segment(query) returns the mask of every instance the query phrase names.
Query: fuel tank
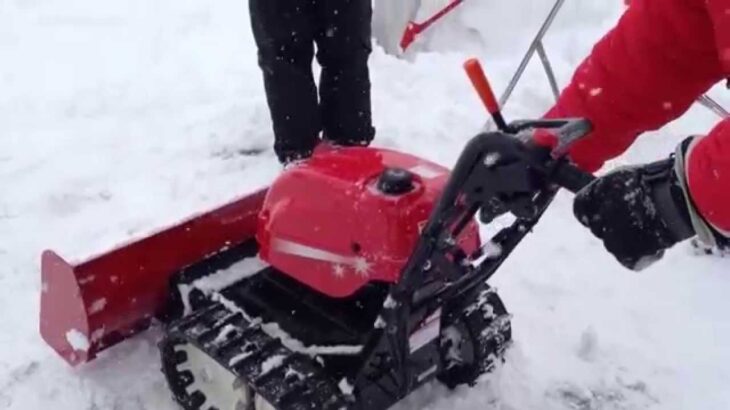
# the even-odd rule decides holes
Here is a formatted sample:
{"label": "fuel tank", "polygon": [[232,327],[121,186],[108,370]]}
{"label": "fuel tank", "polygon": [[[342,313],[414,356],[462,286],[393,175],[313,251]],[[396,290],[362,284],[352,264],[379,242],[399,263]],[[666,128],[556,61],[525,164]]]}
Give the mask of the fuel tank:
{"label": "fuel tank", "polygon": [[[304,284],[331,297],[347,297],[371,281],[391,283],[397,282],[425,224],[449,177],[449,169],[412,155],[391,150],[366,147],[348,147],[317,152],[308,161],[286,169],[269,189],[259,216],[257,232],[261,258],[274,267]],[[459,237],[459,243],[468,253],[479,246],[478,229],[476,223],[471,223]]]}

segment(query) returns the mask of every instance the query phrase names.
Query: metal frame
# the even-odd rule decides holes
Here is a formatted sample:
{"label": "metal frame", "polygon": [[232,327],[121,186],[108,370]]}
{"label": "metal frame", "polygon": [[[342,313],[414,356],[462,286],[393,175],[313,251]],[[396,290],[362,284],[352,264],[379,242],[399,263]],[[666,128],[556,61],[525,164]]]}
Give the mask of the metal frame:
{"label": "metal frame", "polygon": [[[537,34],[533,40],[504,93],[500,99],[500,104],[503,108],[507,103],[533,56],[537,52],[554,96],[557,102],[560,92],[556,78],[544,46],[543,40],[565,2],[565,0],[557,0]],[[730,118],[730,113],[720,104],[708,95],[705,94],[698,98],[697,102],[717,115],[721,118]]]}

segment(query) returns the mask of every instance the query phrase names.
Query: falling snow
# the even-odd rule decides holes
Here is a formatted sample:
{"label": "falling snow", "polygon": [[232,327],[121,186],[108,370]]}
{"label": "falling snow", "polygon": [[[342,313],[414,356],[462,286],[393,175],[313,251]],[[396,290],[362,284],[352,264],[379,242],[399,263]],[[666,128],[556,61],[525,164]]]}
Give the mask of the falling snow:
{"label": "falling snow", "polygon": [[497,153],[490,153],[485,156],[484,163],[484,165],[489,168],[494,166],[495,165],[496,165],[500,158],[500,155]]}
{"label": "falling snow", "polygon": [[104,298],[100,298],[102,299],[95,300],[91,305],[88,310],[88,313],[91,315],[96,314],[102,311],[105,307],[108,301]]}
{"label": "falling snow", "polygon": [[[4,347],[0,353],[0,406],[3,410],[54,409],[176,410],[162,375],[156,342],[162,334],[159,326],[101,354],[96,362],[71,370],[38,336],[39,257],[43,249],[53,248],[70,261],[79,261],[264,186],[281,171],[271,150],[272,133],[245,2],[224,0],[215,3],[157,0],[152,8],[144,1],[105,2],[82,0],[66,2],[10,0],[2,3],[0,22],[0,232],[7,233],[0,247]],[[476,386],[449,391],[437,384],[426,386],[393,410],[442,410],[503,409],[526,410],[650,410],[727,409],[730,402],[730,319],[728,258],[696,257],[688,244],[678,245],[640,275],[622,269],[572,216],[572,196],[563,192],[530,235],[492,278],[513,316],[514,343],[503,366]],[[449,167],[455,162],[465,142],[480,130],[487,117],[460,69],[465,58],[479,56],[500,94],[553,2],[541,0],[464,2],[463,8],[415,46],[428,52],[397,60],[374,45],[371,64],[377,145],[403,150]],[[568,0],[545,42],[561,86],[600,36],[615,22],[625,2]],[[712,128],[715,118],[694,108],[684,118],[642,140],[606,168],[664,158],[685,136]],[[534,60],[507,106],[508,121],[542,114],[553,100],[538,61]],[[80,328],[64,334],[70,347],[81,353],[104,333],[98,328],[87,338]],[[710,92],[726,106],[730,95],[721,85]],[[260,147],[260,155],[215,155]],[[358,346],[329,347],[357,354]],[[94,286],[94,276],[79,279],[84,286]],[[322,348],[301,345],[309,354]],[[720,54],[730,62],[730,49]],[[594,84],[584,84],[586,96]]]}
{"label": "falling snow", "polygon": [[603,89],[601,88],[594,88],[590,90],[589,94],[593,97],[599,96],[601,93],[602,95]]}

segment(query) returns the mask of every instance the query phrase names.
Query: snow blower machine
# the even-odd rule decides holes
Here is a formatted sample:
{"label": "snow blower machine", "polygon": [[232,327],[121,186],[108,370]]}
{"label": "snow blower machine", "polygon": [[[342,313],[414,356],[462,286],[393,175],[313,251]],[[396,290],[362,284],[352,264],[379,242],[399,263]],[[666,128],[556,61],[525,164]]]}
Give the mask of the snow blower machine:
{"label": "snow blower machine", "polygon": [[[562,157],[569,144],[589,132],[590,124],[582,119],[505,122],[478,62],[470,59],[465,67],[500,130],[479,134],[468,142],[453,170],[401,152],[368,147],[344,147],[315,153],[307,162],[285,169],[269,188],[79,264],[69,264],[51,250],[43,254],[40,334],[71,366],[91,361],[102,351],[160,321],[165,333],[159,344],[162,370],[175,400],[183,409],[222,410],[387,409],[434,378],[451,387],[472,383],[499,363],[511,340],[510,316],[497,293],[486,283],[537,222],[561,187],[575,192],[593,180]],[[498,218],[511,220],[487,240],[480,240],[478,220],[488,224]],[[538,130],[554,134],[558,143],[552,148],[533,145],[531,135]]]}

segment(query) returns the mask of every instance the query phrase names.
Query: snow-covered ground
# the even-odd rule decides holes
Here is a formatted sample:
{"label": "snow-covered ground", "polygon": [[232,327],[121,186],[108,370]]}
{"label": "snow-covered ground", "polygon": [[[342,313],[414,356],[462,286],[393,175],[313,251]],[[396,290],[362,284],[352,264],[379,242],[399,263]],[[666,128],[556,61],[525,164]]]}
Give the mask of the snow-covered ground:
{"label": "snow-covered ground", "polygon": [[[0,290],[0,409],[175,409],[159,370],[154,330],[114,348],[93,364],[70,370],[38,337],[39,254],[46,247],[72,258],[81,258],[267,184],[279,171],[270,148],[272,136],[245,1],[137,0],[102,2],[87,0],[0,0]],[[515,343],[506,365],[475,388],[449,392],[437,385],[423,389],[396,408],[401,409],[730,409],[730,271],[730,260],[692,256],[689,246],[677,246],[661,263],[641,274],[624,271],[572,217],[569,196],[564,195],[493,280],[514,315]],[[467,56],[480,56],[497,90],[502,90],[552,2],[548,0],[473,0],[433,31],[413,61],[398,60],[376,49],[372,57],[373,100],[378,145],[400,148],[450,166],[466,140],[485,123],[484,113],[460,68]],[[622,10],[621,0],[569,0],[546,43],[562,85],[598,37],[614,22]],[[643,161],[666,155],[685,134],[707,131],[717,119],[696,108],[683,119],[646,138],[616,163]],[[507,108],[509,118],[540,115],[551,103],[550,91],[538,66],[534,63]],[[249,149],[265,150],[255,157],[238,153]]]}

